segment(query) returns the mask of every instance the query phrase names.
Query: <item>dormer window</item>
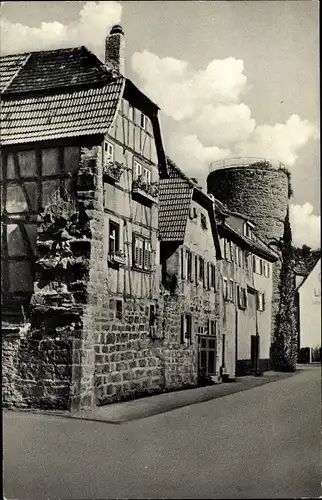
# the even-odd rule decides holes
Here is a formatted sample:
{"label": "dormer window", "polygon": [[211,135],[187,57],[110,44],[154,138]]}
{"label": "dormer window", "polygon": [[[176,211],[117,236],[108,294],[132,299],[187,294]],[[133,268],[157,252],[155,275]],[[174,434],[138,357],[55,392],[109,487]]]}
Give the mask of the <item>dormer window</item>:
{"label": "dormer window", "polygon": [[244,236],[249,237],[247,238],[251,239],[253,238],[252,227],[250,223],[246,222],[244,224]]}
{"label": "dormer window", "polygon": [[105,141],[104,149],[105,151],[105,163],[114,162],[114,145],[107,141]]}

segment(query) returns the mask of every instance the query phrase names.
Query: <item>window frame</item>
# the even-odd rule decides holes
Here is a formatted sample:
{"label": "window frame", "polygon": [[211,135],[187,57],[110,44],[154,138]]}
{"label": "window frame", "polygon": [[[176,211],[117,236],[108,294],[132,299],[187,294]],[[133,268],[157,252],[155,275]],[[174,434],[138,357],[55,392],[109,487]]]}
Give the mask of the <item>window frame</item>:
{"label": "window frame", "polygon": [[[115,160],[115,146],[110,141],[106,140],[104,142],[104,162],[105,166],[108,162],[112,162],[112,164]],[[111,155],[109,152],[109,148],[111,149],[112,153]]]}
{"label": "window frame", "polygon": [[[113,255],[120,251],[120,246],[121,248],[120,241],[120,224],[110,219],[109,222],[108,243],[108,253],[109,255]],[[115,229],[116,237],[112,237],[112,233],[111,229]],[[114,241],[114,251],[111,250],[111,240]]]}
{"label": "window frame", "polygon": [[[137,179],[139,177],[143,175],[143,165],[138,160],[134,158],[134,178]],[[136,167],[139,167],[140,173],[138,173],[138,168]]]}
{"label": "window frame", "polygon": [[[153,268],[152,257],[153,252],[151,239],[145,237],[137,233],[133,233],[132,242],[132,267],[133,269],[147,272],[151,272]],[[136,251],[138,247],[138,251],[139,259],[136,258]]]}
{"label": "window frame", "polygon": [[141,111],[140,122],[140,127],[144,130],[146,130],[147,124],[147,116],[142,112]]}
{"label": "window frame", "polygon": [[188,313],[183,313],[181,316],[181,322],[180,339],[180,343],[188,347],[192,345],[192,336],[193,326],[192,315]]}
{"label": "window frame", "polygon": [[224,300],[229,301],[228,286],[228,279],[227,277],[223,277],[223,296]]}

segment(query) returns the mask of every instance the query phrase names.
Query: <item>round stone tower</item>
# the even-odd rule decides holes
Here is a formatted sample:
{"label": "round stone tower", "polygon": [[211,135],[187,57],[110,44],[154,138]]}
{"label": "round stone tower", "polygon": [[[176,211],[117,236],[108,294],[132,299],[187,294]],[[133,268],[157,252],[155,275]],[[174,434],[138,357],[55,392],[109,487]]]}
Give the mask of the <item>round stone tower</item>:
{"label": "round stone tower", "polygon": [[209,193],[232,209],[245,215],[256,224],[258,235],[267,243],[275,239],[277,240],[283,236],[285,219],[288,207],[289,191],[289,179],[285,169],[282,164],[254,158],[242,158],[213,162],[212,166],[215,170],[211,171],[207,179],[207,188]]}
{"label": "round stone tower", "polygon": [[[227,205],[229,209],[236,211],[248,217],[256,225],[257,233],[266,243],[280,242],[285,234],[285,228],[288,223],[288,205],[291,194],[290,174],[282,163],[259,158],[237,158],[223,160],[212,163],[207,180],[207,187],[208,193]],[[273,281],[272,324],[271,337],[272,343],[276,334],[277,316],[281,308],[280,297],[280,284],[281,268],[283,264],[283,253],[277,245],[271,248],[279,254],[281,260],[274,264]]]}

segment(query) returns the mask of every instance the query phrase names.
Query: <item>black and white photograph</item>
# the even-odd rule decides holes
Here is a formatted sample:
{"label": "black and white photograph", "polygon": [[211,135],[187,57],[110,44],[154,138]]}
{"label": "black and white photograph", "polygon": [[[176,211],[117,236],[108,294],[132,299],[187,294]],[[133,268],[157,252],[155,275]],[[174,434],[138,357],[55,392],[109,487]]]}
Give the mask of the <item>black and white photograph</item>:
{"label": "black and white photograph", "polygon": [[0,1],[1,275],[3,498],[9,500],[195,499],[280,499],[321,498],[321,283],[319,2],[315,0],[202,0],[46,1]]}

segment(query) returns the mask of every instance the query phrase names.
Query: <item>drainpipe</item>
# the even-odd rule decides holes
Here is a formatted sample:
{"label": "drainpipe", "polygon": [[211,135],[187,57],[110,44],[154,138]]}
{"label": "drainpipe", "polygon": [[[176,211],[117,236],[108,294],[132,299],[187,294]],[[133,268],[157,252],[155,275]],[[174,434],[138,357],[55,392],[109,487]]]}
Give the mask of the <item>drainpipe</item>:
{"label": "drainpipe", "polygon": [[237,371],[238,353],[238,308],[236,304],[235,305],[235,378],[237,378]]}

